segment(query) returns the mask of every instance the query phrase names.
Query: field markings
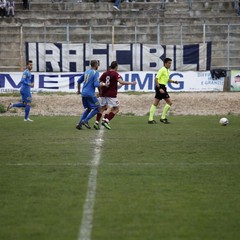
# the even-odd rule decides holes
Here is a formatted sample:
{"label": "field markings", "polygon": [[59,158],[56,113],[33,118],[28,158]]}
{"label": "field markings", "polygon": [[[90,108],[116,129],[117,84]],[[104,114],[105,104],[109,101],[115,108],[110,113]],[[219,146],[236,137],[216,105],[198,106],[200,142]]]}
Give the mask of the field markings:
{"label": "field markings", "polygon": [[[113,163],[104,163],[105,166],[120,166],[124,167],[134,166],[132,167],[139,166],[177,166],[184,166],[188,167],[195,166],[205,166],[214,165],[218,166],[225,165],[239,165],[239,162],[199,162],[183,163],[185,162],[177,163],[173,162],[175,163],[157,162],[159,163],[144,162],[126,163],[120,162],[117,162]],[[55,164],[49,163],[29,163],[25,162],[27,163],[8,163],[0,164],[0,166],[18,166],[22,167],[29,166],[37,166],[41,167],[50,166],[56,167],[61,166],[70,166],[68,167],[75,166],[92,166],[92,162],[88,163],[76,163],[72,162],[63,163],[65,162],[59,163],[53,163]]]}
{"label": "field markings", "polygon": [[94,205],[97,186],[97,181],[98,167],[100,163],[101,155],[101,151],[103,143],[104,142],[102,138],[103,136],[104,130],[100,130],[97,137],[93,142],[94,148],[94,155],[92,160],[91,161],[91,167],[89,177],[87,193],[84,205],[83,210],[82,220],[79,233],[78,240],[89,240],[91,239],[91,235],[93,223]]}

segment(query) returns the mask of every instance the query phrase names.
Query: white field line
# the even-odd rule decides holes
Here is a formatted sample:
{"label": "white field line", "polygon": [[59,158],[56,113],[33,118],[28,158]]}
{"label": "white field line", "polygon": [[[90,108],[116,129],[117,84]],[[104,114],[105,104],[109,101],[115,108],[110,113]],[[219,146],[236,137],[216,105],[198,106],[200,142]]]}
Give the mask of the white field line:
{"label": "white field line", "polygon": [[[36,162],[32,163],[9,163],[3,165],[7,166],[37,166],[41,167],[48,166],[57,166],[55,167],[60,166],[89,166],[92,164],[88,163],[73,163],[69,162],[65,163],[53,163],[55,164],[49,163],[39,163]],[[0,164],[1,165],[2,165],[4,164]]]}
{"label": "white field line", "polygon": [[[239,165],[239,162],[228,162],[222,163],[214,162],[210,162],[190,163],[183,163],[185,162],[179,163],[170,163],[166,164],[165,162],[152,163],[148,162],[136,162],[130,163],[117,162],[113,163],[104,163],[105,166],[127,166],[125,167],[132,166],[172,166],[170,165],[178,166],[199,166],[218,165],[216,166],[225,165]],[[48,166],[73,166],[92,166],[92,163],[73,163],[70,162],[66,163],[53,163],[55,164],[47,163],[12,163],[0,164],[0,166],[37,166],[41,167]]]}
{"label": "white field line", "polygon": [[101,155],[101,150],[103,143],[103,139],[102,139],[104,131],[105,130],[100,130],[98,136],[93,143],[94,145],[94,156],[91,162],[91,167],[89,177],[87,194],[84,205],[83,210],[82,220],[79,233],[78,240],[89,240],[91,239],[91,235],[93,223],[94,205],[97,186],[97,181],[98,167],[100,163]]}

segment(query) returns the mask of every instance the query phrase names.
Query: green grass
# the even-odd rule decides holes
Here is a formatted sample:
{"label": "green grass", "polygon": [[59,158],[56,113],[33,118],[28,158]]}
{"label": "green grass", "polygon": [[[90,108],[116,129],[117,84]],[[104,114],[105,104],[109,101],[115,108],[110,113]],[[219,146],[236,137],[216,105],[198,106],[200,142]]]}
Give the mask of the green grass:
{"label": "green grass", "polygon": [[[162,124],[150,125],[146,124],[148,117],[122,116],[117,116],[111,123],[112,131],[104,130],[100,163],[97,176],[97,185],[92,233],[92,240],[200,240],[229,240],[238,239],[240,232],[239,228],[240,216],[240,164],[239,160],[240,152],[240,116],[227,116],[231,123],[225,127],[218,125],[219,116],[174,116],[170,118],[171,124],[167,125]],[[78,132],[74,127],[79,118],[75,117],[33,117],[34,123],[23,122],[23,118],[17,117],[0,117],[0,225],[0,239],[7,240],[77,240],[83,212],[83,207],[88,189],[88,180],[91,167],[90,163],[94,156],[94,139],[98,138],[99,131],[85,129]]]}
{"label": "green grass", "polygon": [[3,113],[7,112],[6,111],[6,107],[2,104],[0,102],[0,114]]}

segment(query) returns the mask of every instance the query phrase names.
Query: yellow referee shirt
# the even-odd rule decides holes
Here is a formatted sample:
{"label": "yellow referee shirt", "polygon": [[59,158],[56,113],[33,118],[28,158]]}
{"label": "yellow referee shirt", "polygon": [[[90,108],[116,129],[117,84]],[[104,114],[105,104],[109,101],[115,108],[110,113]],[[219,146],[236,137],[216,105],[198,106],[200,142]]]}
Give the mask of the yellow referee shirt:
{"label": "yellow referee shirt", "polygon": [[158,79],[158,83],[163,85],[167,85],[168,81],[170,77],[170,70],[164,66],[164,67],[161,68],[157,73],[156,78]]}

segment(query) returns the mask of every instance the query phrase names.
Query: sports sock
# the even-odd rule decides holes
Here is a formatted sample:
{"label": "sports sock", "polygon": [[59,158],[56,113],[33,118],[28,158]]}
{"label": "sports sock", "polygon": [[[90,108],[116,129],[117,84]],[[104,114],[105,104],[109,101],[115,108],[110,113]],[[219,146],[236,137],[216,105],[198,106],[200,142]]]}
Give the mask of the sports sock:
{"label": "sports sock", "polygon": [[99,112],[98,114],[97,112],[96,121],[100,122],[102,115],[103,114]]}
{"label": "sports sock", "polygon": [[82,122],[82,120],[86,120],[85,119],[88,115],[91,110],[92,109],[88,109],[88,107],[84,112],[80,118],[79,123],[80,125]]}
{"label": "sports sock", "polygon": [[18,108],[27,106],[23,103],[20,102],[12,105],[14,107],[18,107]]}
{"label": "sports sock", "polygon": [[149,117],[149,121],[153,121],[153,118],[156,110],[156,106],[152,104],[150,108]]}
{"label": "sports sock", "polygon": [[87,122],[99,112],[99,110],[100,109],[96,108],[90,111],[90,112],[85,119],[86,123]]}
{"label": "sports sock", "polygon": [[30,105],[26,105],[25,110],[25,119],[28,119],[30,111],[30,107],[31,109]]}
{"label": "sports sock", "polygon": [[112,112],[111,111],[108,115],[107,119],[110,120],[108,122],[112,119],[114,118],[115,114]]}
{"label": "sports sock", "polygon": [[105,114],[103,120],[104,122],[107,118],[108,119],[109,114]]}
{"label": "sports sock", "polygon": [[161,119],[165,119],[168,112],[171,106],[168,104],[166,104],[163,109]]}

